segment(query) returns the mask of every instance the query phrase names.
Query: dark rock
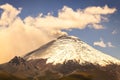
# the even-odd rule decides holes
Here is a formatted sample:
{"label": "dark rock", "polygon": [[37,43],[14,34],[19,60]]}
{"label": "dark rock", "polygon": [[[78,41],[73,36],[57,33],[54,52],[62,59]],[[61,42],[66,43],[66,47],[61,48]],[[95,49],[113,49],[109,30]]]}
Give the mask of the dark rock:
{"label": "dark rock", "polygon": [[23,58],[15,56],[10,62],[9,60],[9,63],[18,65],[22,64],[26,64],[24,63],[26,62]]}

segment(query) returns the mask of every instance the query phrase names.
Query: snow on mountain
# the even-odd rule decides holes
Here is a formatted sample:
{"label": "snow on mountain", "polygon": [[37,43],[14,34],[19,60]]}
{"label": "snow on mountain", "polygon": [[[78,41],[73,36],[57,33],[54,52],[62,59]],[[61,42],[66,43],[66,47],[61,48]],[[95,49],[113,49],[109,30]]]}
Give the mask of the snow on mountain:
{"label": "snow on mountain", "polygon": [[115,64],[120,64],[120,61],[112,57],[97,50],[90,46],[86,43],[82,41],[76,37],[70,36],[62,36],[58,38],[57,39],[50,42],[36,50],[30,53],[29,53],[23,57],[27,60],[36,59],[44,58],[42,59],[47,59],[47,63],[53,63],[54,65],[58,63],[62,63],[61,64],[65,62],[66,61],[71,60],[79,62],[80,64],[84,63],[88,62],[86,63],[98,64],[102,66],[104,66],[112,63]]}

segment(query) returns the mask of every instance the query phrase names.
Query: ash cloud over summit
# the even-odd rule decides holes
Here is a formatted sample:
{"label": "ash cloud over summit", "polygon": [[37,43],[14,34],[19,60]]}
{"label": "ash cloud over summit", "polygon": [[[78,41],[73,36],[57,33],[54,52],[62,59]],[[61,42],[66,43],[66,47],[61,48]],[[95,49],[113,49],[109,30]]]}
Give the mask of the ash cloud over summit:
{"label": "ash cloud over summit", "polygon": [[41,45],[42,45],[59,36],[67,33],[61,30],[67,30],[75,28],[78,29],[84,29],[90,26],[87,25],[91,25],[90,29],[91,28],[96,29],[104,29],[104,28],[100,23],[103,21],[108,21],[107,17],[104,17],[109,14],[113,14],[116,10],[115,8],[109,8],[106,4],[104,7],[94,6],[88,7],[84,9],[78,9],[74,10],[71,8],[67,6],[63,6],[63,8],[58,11],[58,15],[56,17],[54,16],[50,13],[47,14],[49,15],[44,15],[41,13],[36,17],[34,17],[28,16],[23,19],[20,18],[19,15],[22,11],[22,8],[18,8],[18,9],[13,6],[9,4],[3,4],[5,5],[0,5],[0,8],[2,11],[0,18],[0,63],[3,63],[9,60],[15,56],[16,55],[21,56],[28,52],[29,52],[35,49]]}

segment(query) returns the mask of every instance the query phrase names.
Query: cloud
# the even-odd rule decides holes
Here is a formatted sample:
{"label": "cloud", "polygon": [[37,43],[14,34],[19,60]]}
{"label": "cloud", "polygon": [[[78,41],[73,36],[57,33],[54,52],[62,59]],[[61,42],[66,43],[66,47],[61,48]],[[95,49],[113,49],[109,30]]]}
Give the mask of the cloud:
{"label": "cloud", "polygon": [[117,32],[118,31],[114,30],[112,32],[113,36],[115,34],[117,34]]}
{"label": "cloud", "polygon": [[58,16],[56,16],[56,17],[49,13],[47,14],[49,15],[43,15],[41,12],[37,17],[33,17],[29,16],[24,19],[22,19],[18,16],[21,12],[22,8],[18,8],[18,9],[9,4],[3,4],[5,5],[0,5],[0,9],[4,10],[3,11],[1,14],[0,19],[0,63],[4,63],[4,62],[8,61],[16,55],[19,56],[21,56],[37,48],[53,39],[54,39],[59,36],[65,34],[67,35],[67,33],[61,30],[69,30],[74,28],[79,29],[85,29],[86,27],[90,27],[87,25],[91,25],[91,28],[96,29],[104,29],[104,28],[100,23],[106,19],[105,15],[114,13],[117,10],[114,8],[110,8],[106,6],[102,7],[98,7],[94,6],[95,7],[90,7],[80,10],[82,9],[73,10],[72,8],[65,6],[61,9],[58,12]]}
{"label": "cloud", "polygon": [[108,47],[116,47],[114,46],[113,46],[111,42],[109,42],[107,43]]}
{"label": "cloud", "polygon": [[27,24],[25,24],[23,20],[18,16],[21,11],[21,9],[17,9],[12,6],[13,5],[6,4],[5,5],[1,5],[0,8],[3,9],[3,13],[1,14],[0,21],[0,27],[5,27],[0,29],[0,63],[4,63],[4,62],[8,61],[16,55],[19,56],[25,55],[24,54],[29,52],[44,44],[50,40],[54,39],[51,37],[49,37],[44,33],[38,29],[32,26],[27,26]]}
{"label": "cloud", "polygon": [[[64,6],[60,11],[59,9],[58,16],[56,17],[52,16],[54,15],[49,14],[45,16],[40,14],[40,15],[35,18],[31,17],[27,17],[24,21],[26,22],[24,23],[28,22],[28,20],[30,19],[35,22],[34,23],[32,22],[29,21],[30,23],[28,24],[30,25],[35,25],[37,27],[43,28],[44,26],[44,28],[48,27],[53,29],[56,30],[68,29],[75,28],[83,29],[89,26],[86,25],[92,25],[92,28],[97,29],[103,29],[103,26],[99,24],[102,21],[103,17],[102,15],[105,15],[114,13],[117,10],[114,8],[109,8],[106,6],[102,8],[100,7],[89,7],[83,10],[77,9],[78,10],[73,10],[73,9],[66,6]],[[95,9],[95,11],[91,10],[94,9]],[[46,23],[47,21],[47,25]]]}
{"label": "cloud", "polygon": [[101,37],[100,41],[97,41],[92,44],[95,46],[97,46],[105,48],[106,46],[106,45],[102,38]]}
{"label": "cloud", "polygon": [[9,27],[11,23],[15,20],[16,16],[20,13],[22,8],[17,9],[12,6],[13,5],[6,4],[5,5],[1,5],[0,8],[1,10],[2,8],[3,12],[1,15],[0,20],[0,26],[5,27]]}
{"label": "cloud", "polygon": [[109,42],[105,43],[101,37],[100,40],[101,41],[97,41],[93,43],[94,46],[98,46],[103,48],[107,47],[111,47],[112,48],[116,46],[113,46],[111,42]]}
{"label": "cloud", "polygon": [[91,14],[95,14],[99,15],[100,14],[104,15],[113,13],[117,10],[115,8],[111,8],[111,9],[106,5],[103,7],[89,7],[85,9],[85,12]]}

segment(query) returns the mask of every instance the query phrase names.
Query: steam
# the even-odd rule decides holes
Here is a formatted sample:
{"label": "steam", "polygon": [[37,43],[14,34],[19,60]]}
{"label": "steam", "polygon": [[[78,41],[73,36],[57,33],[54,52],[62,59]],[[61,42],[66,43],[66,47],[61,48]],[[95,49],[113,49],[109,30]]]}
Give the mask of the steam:
{"label": "steam", "polygon": [[22,8],[18,8],[18,9],[9,4],[3,4],[5,5],[1,5],[0,8],[4,11],[1,13],[0,22],[0,63],[3,63],[8,61],[16,55],[19,56],[21,56],[28,52],[29,52],[37,48],[53,39],[54,39],[59,36],[65,34],[67,35],[67,33],[61,30],[67,30],[75,28],[78,29],[85,29],[86,27],[90,27],[87,25],[91,25],[90,29],[91,28],[98,29],[104,29],[104,27],[100,24],[102,21],[106,21],[108,19],[104,16],[106,15],[114,13],[116,10],[115,8],[109,8],[108,6],[100,7],[94,7],[96,6],[86,8],[81,10],[82,9],[73,10],[72,8],[65,6],[60,10],[58,12],[58,16],[56,17],[54,16],[50,13],[47,14],[49,15],[43,15],[41,12],[37,17],[33,17],[29,16],[22,20],[19,16],[22,10]]}

